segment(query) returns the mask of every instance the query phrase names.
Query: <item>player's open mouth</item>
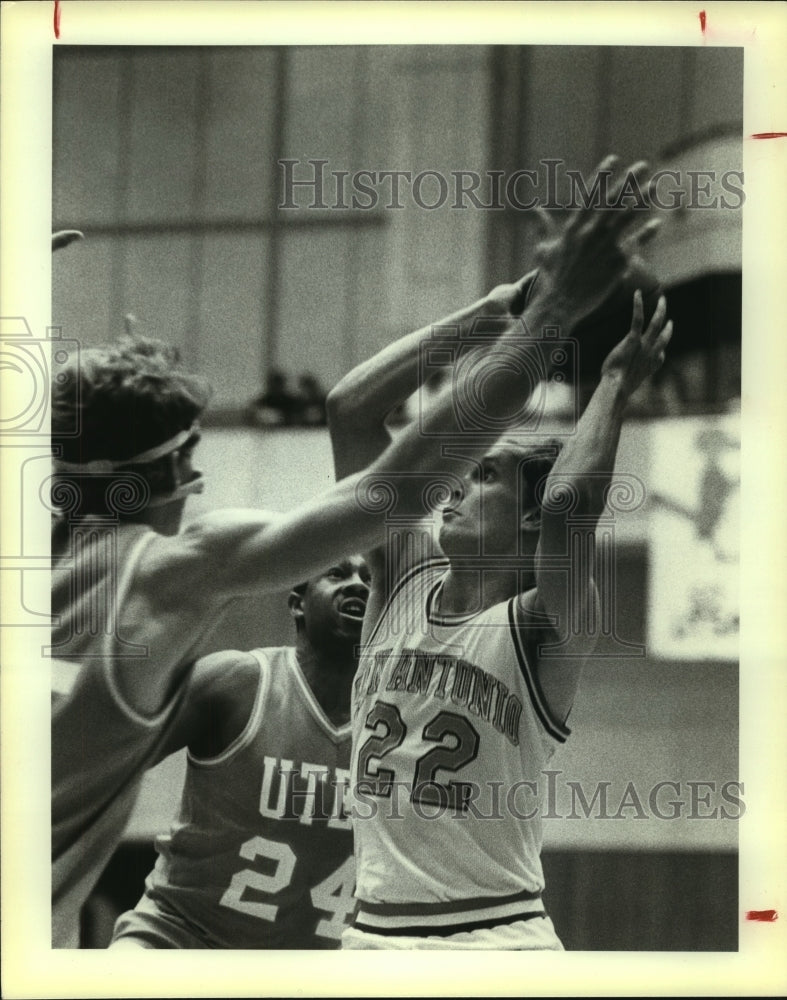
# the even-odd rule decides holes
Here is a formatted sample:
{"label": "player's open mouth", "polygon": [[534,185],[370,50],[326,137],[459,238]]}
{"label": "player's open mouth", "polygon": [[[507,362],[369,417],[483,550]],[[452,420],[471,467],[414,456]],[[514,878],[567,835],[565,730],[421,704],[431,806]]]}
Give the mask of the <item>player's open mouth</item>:
{"label": "player's open mouth", "polygon": [[366,610],[366,604],[363,600],[354,597],[345,599],[339,606],[339,613],[344,617],[357,621],[362,621]]}

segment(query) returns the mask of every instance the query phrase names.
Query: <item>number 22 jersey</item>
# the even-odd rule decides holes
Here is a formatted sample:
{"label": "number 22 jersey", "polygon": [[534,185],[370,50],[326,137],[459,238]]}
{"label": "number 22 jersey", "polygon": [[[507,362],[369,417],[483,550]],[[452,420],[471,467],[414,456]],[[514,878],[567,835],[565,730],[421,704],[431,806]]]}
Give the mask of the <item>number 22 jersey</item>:
{"label": "number 22 jersey", "polygon": [[379,935],[445,935],[504,924],[544,914],[540,898],[544,883],[540,859],[542,835],[539,801],[541,771],[570,730],[553,718],[522,646],[523,624],[518,597],[471,615],[446,616],[437,611],[447,560],[433,560],[411,569],[395,586],[363,652],[353,687],[353,756],[350,781],[355,845],[358,908],[354,928]]}

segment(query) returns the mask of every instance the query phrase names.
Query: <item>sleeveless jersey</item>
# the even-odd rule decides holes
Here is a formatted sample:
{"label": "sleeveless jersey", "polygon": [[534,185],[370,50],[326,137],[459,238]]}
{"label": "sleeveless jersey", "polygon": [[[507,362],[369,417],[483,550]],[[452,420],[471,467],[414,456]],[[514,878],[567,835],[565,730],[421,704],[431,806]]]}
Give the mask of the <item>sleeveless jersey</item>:
{"label": "sleeveless jersey", "polygon": [[551,716],[536,675],[527,661],[520,636],[521,622],[517,597],[472,615],[444,616],[436,611],[447,560],[432,560],[409,571],[393,589],[363,653],[353,685],[353,752],[351,785],[359,907],[353,927],[377,935],[449,935],[544,916],[540,896],[544,883],[540,859],[542,836],[539,802],[541,770],[570,731]]}
{"label": "sleeveless jersey", "polygon": [[349,723],[337,729],[325,716],[302,673],[292,648],[253,650],[262,670],[252,715],[241,735],[220,756],[205,760],[190,755],[179,812],[169,834],[155,839],[159,857],[137,908],[118,918],[113,945],[128,937],[147,947],[309,949],[336,948],[355,908],[351,824],[343,805],[349,774],[351,735]]}
{"label": "sleeveless jersey", "polygon": [[52,938],[54,947],[79,947],[79,912],[118,844],[135,803],[144,771],[159,760],[161,745],[176,719],[186,686],[187,674],[156,716],[141,716],[125,701],[115,682],[113,664],[118,651],[147,650],[145,639],[150,620],[132,621],[120,613],[133,593],[135,571],[142,554],[159,536],[144,525],[123,524],[82,534],[69,554],[54,561],[52,575],[53,653],[52,668],[51,757],[52,887]]}

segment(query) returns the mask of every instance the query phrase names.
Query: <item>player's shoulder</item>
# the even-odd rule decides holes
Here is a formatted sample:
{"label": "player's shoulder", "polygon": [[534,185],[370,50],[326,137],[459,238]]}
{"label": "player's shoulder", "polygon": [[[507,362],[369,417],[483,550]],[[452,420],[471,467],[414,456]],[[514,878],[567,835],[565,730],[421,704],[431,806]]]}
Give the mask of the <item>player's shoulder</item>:
{"label": "player's shoulder", "polygon": [[394,581],[394,590],[400,590],[425,582],[431,582],[443,577],[450,567],[450,562],[446,557],[436,554],[431,554],[424,558],[410,563],[407,567],[403,567]]}
{"label": "player's shoulder", "polygon": [[266,647],[260,647],[249,651],[249,655],[265,668],[270,670],[285,669],[289,670],[295,668],[297,664],[297,657],[295,647],[291,645],[286,646]]}
{"label": "player's shoulder", "polygon": [[200,700],[208,700],[247,699],[251,691],[255,691],[260,681],[261,669],[258,659],[249,651],[225,650],[209,654],[196,661],[192,673],[190,685],[193,698]]}
{"label": "player's shoulder", "polygon": [[259,712],[254,708],[260,704],[262,676],[260,663],[252,653],[235,650],[225,650],[204,656],[195,663],[191,679],[186,713],[188,734],[186,742],[193,757],[201,761],[213,760],[228,753],[256,724]]}
{"label": "player's shoulder", "polygon": [[520,629],[536,631],[540,633],[554,630],[555,622],[552,616],[547,613],[536,587],[522,591],[509,601],[509,605],[513,613],[515,622]]}
{"label": "player's shoulder", "polygon": [[424,517],[411,529],[402,533],[403,537],[399,540],[391,539],[384,545],[366,554],[367,561],[374,581],[386,581],[394,584],[414,570],[420,572],[434,562],[445,559],[441,549],[432,518]]}

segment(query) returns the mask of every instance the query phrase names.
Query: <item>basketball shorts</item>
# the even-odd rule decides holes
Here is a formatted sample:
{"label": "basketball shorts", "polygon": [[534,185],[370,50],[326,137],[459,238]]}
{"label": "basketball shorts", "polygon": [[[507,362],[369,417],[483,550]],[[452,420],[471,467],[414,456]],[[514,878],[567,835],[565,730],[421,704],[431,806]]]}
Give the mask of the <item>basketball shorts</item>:
{"label": "basketball shorts", "polygon": [[341,949],[437,950],[564,950],[549,916],[540,916],[490,928],[484,928],[443,936],[429,936],[381,935],[360,930],[350,927],[343,933]]}
{"label": "basketball shorts", "polygon": [[163,911],[147,896],[143,896],[135,908],[120,915],[116,922],[110,948],[123,947],[134,947],[152,949],[204,949],[210,947],[203,938],[190,928],[187,922],[170,913]]}

